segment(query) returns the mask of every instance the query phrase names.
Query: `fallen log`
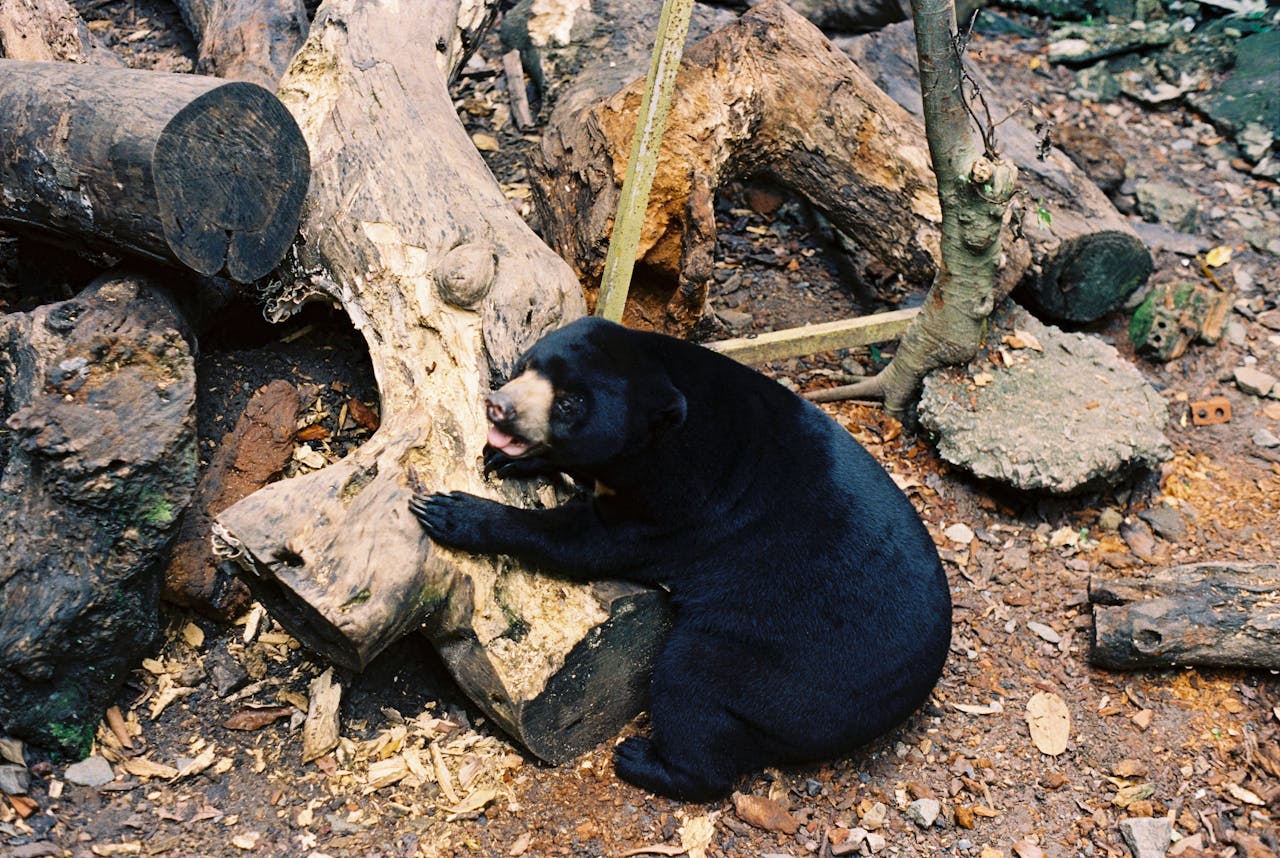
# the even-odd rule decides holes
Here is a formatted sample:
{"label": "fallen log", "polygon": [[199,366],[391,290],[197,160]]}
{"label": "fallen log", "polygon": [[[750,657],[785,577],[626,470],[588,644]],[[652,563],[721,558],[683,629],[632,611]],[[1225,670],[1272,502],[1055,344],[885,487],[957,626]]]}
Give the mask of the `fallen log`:
{"label": "fallen log", "polygon": [[255,594],[302,643],[342,666],[359,670],[396,637],[424,626],[464,691],[511,735],[544,760],[566,761],[617,731],[640,707],[654,653],[663,633],[663,599],[657,592],[624,584],[575,585],[495,558],[455,553],[431,544],[407,507],[414,485],[470,491],[521,505],[554,501],[551,487],[487,482],[480,471],[487,428],[482,401],[492,382],[509,374],[519,354],[541,334],[584,312],[581,289],[569,268],[537,238],[511,208],[458,119],[446,84],[485,24],[482,4],[370,4],[354,0],[326,0],[279,90],[307,136],[313,159],[313,179],[290,269],[269,301],[268,314],[281,318],[309,299],[338,301],[365,337],[380,389],[381,425],[368,441],[344,459],[321,470],[268,486],[221,513],[215,531],[220,553],[237,558]]}
{"label": "fallen log", "polygon": [[123,66],[122,60],[99,40],[89,29],[73,7],[65,0],[0,0],[0,57],[14,60],[89,63],[104,66]]}
{"label": "fallen log", "polygon": [[1115,577],[1094,575],[1089,584],[1089,598],[1093,606],[1094,629],[1089,661],[1098,666],[1116,670],[1179,665],[1280,669],[1280,565],[1273,563],[1224,563],[1208,562],[1169,568],[1145,577]]}
{"label": "fallen log", "polygon": [[176,0],[177,7],[199,46],[196,72],[226,79],[245,81],[274,89],[292,58],[305,39],[309,26],[306,9],[302,0]]}
{"label": "fallen log", "polygon": [[104,709],[151,646],[159,630],[159,560],[192,493],[196,473],[195,371],[184,320],[156,283],[134,274],[103,277],[71,300],[45,305],[32,312],[0,315],[0,509],[0,721],[0,734],[20,736],[79,758],[87,752]]}
{"label": "fallen log", "polygon": [[285,380],[276,380],[256,391],[232,431],[223,435],[197,485],[192,503],[185,512],[165,570],[163,596],[171,603],[191,607],[220,620],[231,620],[249,606],[249,590],[242,580],[213,556],[210,533],[216,515],[278,476],[292,457],[301,403],[297,390]]}
{"label": "fallen log", "polygon": [[[1017,287],[1017,296],[1050,321],[1080,324],[1092,321],[1119,308],[1146,280],[1153,268],[1151,255],[1126,218],[1118,212],[1098,186],[1058,148],[1042,148],[1037,136],[1013,118],[997,126],[996,136],[1001,154],[1018,166],[1020,191],[1011,203],[1012,218],[1000,241],[1010,259],[1001,278],[1006,287]],[[916,117],[922,113],[913,29],[909,21],[858,37],[835,39],[836,44],[873,77],[876,84]],[[971,64],[970,74],[998,121],[1020,107],[1015,100],[1001,93]]]}
{"label": "fallen log", "polygon": [[[760,174],[808,199],[839,229],[854,236],[888,267],[917,282],[928,282],[936,269],[940,213],[922,125],[886,96],[815,27],[778,0],[768,0],[686,50],[648,207],[626,321],[678,333],[688,331],[704,312],[715,244],[714,191],[730,179]],[[591,289],[598,285],[629,150],[643,79],[613,91],[618,72],[583,75],[557,104],[532,171],[534,199],[544,236],[575,268]],[[605,9],[600,17],[615,21],[617,10]]]}
{"label": "fallen log", "polygon": [[119,253],[126,251],[171,264],[179,263],[203,275],[223,274],[238,282],[252,282],[272,270],[292,243],[308,178],[307,146],[290,114],[269,91],[248,83],[227,83],[213,78],[71,64],[0,60],[0,150],[9,153],[0,164],[0,225]]}

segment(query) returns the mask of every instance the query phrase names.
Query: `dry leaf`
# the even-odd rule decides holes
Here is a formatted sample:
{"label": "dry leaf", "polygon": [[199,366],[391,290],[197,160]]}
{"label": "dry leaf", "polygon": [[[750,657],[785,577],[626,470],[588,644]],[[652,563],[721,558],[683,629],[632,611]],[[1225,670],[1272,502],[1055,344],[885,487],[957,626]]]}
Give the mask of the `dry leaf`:
{"label": "dry leaf", "polygon": [[226,729],[247,731],[258,730],[282,718],[290,716],[296,710],[291,706],[248,708],[235,713],[226,720],[222,725]]}
{"label": "dry leaf", "polygon": [[1226,245],[1222,245],[1210,249],[1205,255],[1205,263],[1208,267],[1215,268],[1222,266],[1231,260],[1233,253],[1232,247]]}
{"label": "dry leaf", "polygon": [[1029,332],[1022,330],[1015,330],[1013,334],[1003,336],[1001,342],[1009,346],[1014,349],[1030,349],[1036,351],[1043,351],[1042,347],[1037,338]]}
{"label": "dry leaf", "polygon": [[766,797],[734,792],[732,797],[734,808],[738,817],[751,825],[764,830],[778,832],[791,835],[797,831],[800,823],[776,801]]}
{"label": "dry leaf", "polygon": [[1026,710],[1026,718],[1033,743],[1043,753],[1053,756],[1063,753],[1066,749],[1070,735],[1070,716],[1068,708],[1060,696],[1051,692],[1038,692],[1029,700]]}

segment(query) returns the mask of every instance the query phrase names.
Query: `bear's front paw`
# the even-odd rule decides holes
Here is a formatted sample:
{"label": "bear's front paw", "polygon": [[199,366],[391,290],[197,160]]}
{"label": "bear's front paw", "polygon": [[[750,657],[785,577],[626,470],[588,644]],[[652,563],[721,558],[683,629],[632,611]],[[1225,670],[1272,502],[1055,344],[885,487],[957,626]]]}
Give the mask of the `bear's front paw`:
{"label": "bear's front paw", "polygon": [[463,492],[456,491],[445,494],[433,494],[415,493],[409,504],[410,510],[433,540],[452,547],[473,552],[491,551],[493,524],[501,515],[504,508],[502,504]]}

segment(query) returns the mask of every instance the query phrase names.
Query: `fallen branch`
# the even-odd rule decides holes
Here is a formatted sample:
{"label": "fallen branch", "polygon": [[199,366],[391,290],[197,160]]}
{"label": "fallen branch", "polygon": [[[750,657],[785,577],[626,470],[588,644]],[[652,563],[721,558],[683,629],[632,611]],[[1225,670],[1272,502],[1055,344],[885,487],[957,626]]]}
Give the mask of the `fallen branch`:
{"label": "fallen branch", "polygon": [[1089,586],[1089,599],[1093,604],[1094,632],[1089,661],[1104,668],[1121,669],[1182,665],[1280,670],[1280,565],[1273,563],[1221,563],[1209,562],[1169,568],[1144,577],[1093,576]]}

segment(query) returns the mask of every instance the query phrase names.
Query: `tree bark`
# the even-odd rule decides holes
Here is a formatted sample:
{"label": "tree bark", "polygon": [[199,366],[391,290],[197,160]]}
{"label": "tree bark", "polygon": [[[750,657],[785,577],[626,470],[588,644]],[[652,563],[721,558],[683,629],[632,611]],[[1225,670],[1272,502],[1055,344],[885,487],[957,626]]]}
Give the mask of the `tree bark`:
{"label": "tree bark", "polygon": [[458,120],[446,84],[485,22],[486,8],[475,4],[415,6],[328,0],[279,90],[310,142],[314,173],[289,274],[269,303],[270,316],[282,317],[307,300],[324,297],[339,302],[366,338],[381,394],[381,427],[359,450],[320,471],[268,486],[218,516],[220,551],[237,556],[256,595],[299,640],[341,665],[360,669],[395,638],[426,623],[429,634],[465,691],[500,725],[544,760],[566,761],[614,732],[639,708],[654,653],[663,633],[663,599],[654,591],[623,584],[577,585],[534,573],[503,558],[459,554],[433,545],[406,507],[415,486],[464,490],[519,504],[554,501],[553,490],[485,480],[479,468],[486,431],[482,397],[538,336],[585,311],[581,290],[569,269],[517,217]]}
{"label": "tree bark", "polygon": [[45,305],[30,313],[0,314],[0,547],[0,731],[79,757],[87,753],[104,708],[151,645],[159,629],[157,564],[175,529],[178,515],[189,501],[196,473],[195,372],[184,320],[156,283],[140,276],[106,276],[69,301]]}
{"label": "tree bark", "polygon": [[1094,632],[1089,661],[1104,668],[1123,669],[1183,665],[1280,670],[1280,565],[1273,563],[1209,563],[1173,567],[1141,578],[1093,576],[1088,595],[1093,604]]}
{"label": "tree bark", "polygon": [[[640,251],[625,322],[685,333],[703,314],[715,247],[714,191],[731,178],[762,174],[808,198],[840,229],[858,236],[886,265],[915,281],[929,280],[935,269],[940,214],[920,125],[879,90],[811,24],[777,0],[769,0],[686,50],[640,242]],[[598,285],[629,150],[643,78],[615,92],[616,69],[597,75],[587,74],[560,98],[534,166],[534,198],[544,236],[572,264],[591,289]]]}
{"label": "tree bark", "polygon": [[249,590],[240,578],[213,556],[210,535],[215,516],[278,476],[292,457],[301,403],[297,390],[285,380],[276,380],[256,391],[232,431],[223,436],[199,480],[192,503],[185,512],[165,569],[163,595],[167,601],[194,608],[223,621],[232,620],[248,606]]}
{"label": "tree bark", "polygon": [[66,0],[0,0],[0,56],[13,60],[88,63],[103,66],[123,66],[121,59],[101,43],[85,24],[76,11]]}
{"label": "tree bark", "polygon": [[293,56],[305,40],[309,26],[306,10],[302,0],[176,0],[179,11],[200,46],[196,69],[198,73],[254,83],[270,89],[275,88]]}
{"label": "tree bark", "polygon": [[306,145],[291,116],[271,93],[257,86],[202,77],[60,63],[34,63],[0,59],[0,151],[10,153],[0,165],[0,224],[13,229],[34,231],[118,253],[126,251],[169,263],[180,263],[203,275],[223,274],[240,283],[263,277],[279,262],[293,239],[308,178]]}
{"label": "tree bark", "polygon": [[[1022,265],[1003,263],[1002,283],[1017,287],[1019,296],[1050,321],[1080,324],[1093,321],[1117,309],[1146,280],[1152,269],[1152,257],[1126,218],[1118,212],[1098,186],[1061,151],[1053,147],[1042,153],[1037,136],[1012,117],[995,128],[1002,156],[1018,166],[1020,191],[1011,202],[1011,227],[1005,227],[1000,244],[1013,259],[1028,258]],[[913,27],[908,21],[857,38],[841,38],[834,41],[896,101],[914,115],[923,115]],[[978,69],[967,70],[999,121],[1021,106],[1005,93],[1000,93]],[[1009,289],[999,287],[1000,298]]]}

